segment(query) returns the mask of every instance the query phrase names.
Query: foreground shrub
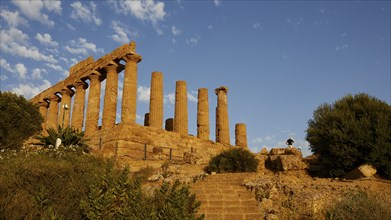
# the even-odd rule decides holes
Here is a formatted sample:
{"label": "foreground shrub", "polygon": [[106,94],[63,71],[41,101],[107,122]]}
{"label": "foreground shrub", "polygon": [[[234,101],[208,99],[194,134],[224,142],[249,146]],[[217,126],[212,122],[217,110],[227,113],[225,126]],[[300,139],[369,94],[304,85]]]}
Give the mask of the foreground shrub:
{"label": "foreground shrub", "polygon": [[243,172],[256,172],[258,165],[258,161],[253,154],[249,151],[244,149],[239,148],[235,148],[224,152],[216,156],[211,159],[208,165],[205,169],[206,172],[230,173]]}
{"label": "foreground shrub", "polygon": [[365,163],[372,164],[377,168],[379,173],[390,179],[391,179],[391,106],[382,101],[364,94],[359,94],[354,96],[348,95],[332,104],[322,104],[314,113],[313,118],[308,123],[307,135],[306,139],[310,143],[311,149],[315,154],[319,155],[320,162],[329,171],[331,176],[336,176],[340,177],[355,168]]}
{"label": "foreground shrub", "polygon": [[14,151],[4,151],[0,153],[0,219],[54,219],[58,218],[67,219],[81,219],[81,211],[79,207],[80,200],[88,195],[89,186],[98,180],[98,177],[105,173],[106,161],[88,154],[84,154],[80,148],[59,148],[58,150],[50,149],[44,149],[40,151],[27,152],[23,151],[18,152]]}
{"label": "foreground shrub", "polygon": [[64,128],[59,125],[57,129],[51,128],[47,129],[48,136],[43,136],[42,134],[38,134],[36,137],[40,142],[39,144],[45,147],[48,147],[55,146],[57,138],[61,138],[61,142],[64,147],[75,146],[82,148],[87,150],[88,148],[85,142],[87,141],[84,138],[84,132],[80,132],[77,130],[73,128],[67,127]]}
{"label": "foreground shrub", "polygon": [[8,92],[4,92],[0,91],[0,149],[18,149],[22,147],[24,141],[28,139],[31,136],[41,131],[41,124],[43,120],[39,112],[38,107],[31,103],[26,100],[23,96],[19,96],[15,94]]}
{"label": "foreground shrub", "polygon": [[347,194],[342,200],[338,202],[330,209],[326,211],[326,219],[333,220],[353,220],[382,219],[391,219],[391,215],[390,204],[387,204],[387,202],[368,195],[364,192],[361,191],[357,192],[352,192]]}

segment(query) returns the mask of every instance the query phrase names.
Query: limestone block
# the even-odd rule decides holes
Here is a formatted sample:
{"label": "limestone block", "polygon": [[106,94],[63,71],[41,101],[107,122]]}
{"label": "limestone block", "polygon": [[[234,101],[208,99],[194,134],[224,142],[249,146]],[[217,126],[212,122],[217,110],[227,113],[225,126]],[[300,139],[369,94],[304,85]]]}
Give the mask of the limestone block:
{"label": "limestone block", "polygon": [[269,153],[269,152],[265,146],[264,148],[262,148],[260,152],[259,153],[259,154],[264,155],[268,155]]}
{"label": "limestone block", "polygon": [[286,148],[285,149],[285,154],[288,155],[294,155],[299,157],[302,158],[302,152],[296,148],[295,147],[289,148],[290,147]]}
{"label": "limestone block", "polygon": [[235,125],[235,145],[244,148],[248,148],[247,143],[246,125],[247,124],[241,123],[239,123]]}
{"label": "limestone block", "polygon": [[255,158],[258,159],[258,169],[256,170],[260,171],[264,171],[266,168],[266,162],[268,158],[268,156],[266,155],[257,154]]}
{"label": "limestone block", "polygon": [[373,176],[377,172],[376,168],[371,165],[367,164],[363,164],[346,174],[344,178],[347,179],[354,179],[367,178]]}
{"label": "limestone block", "polygon": [[228,113],[228,109],[227,96],[228,88],[223,86],[215,89],[215,93],[217,96],[216,118],[216,142],[218,142],[224,144],[230,144],[229,122]]}
{"label": "limestone block", "polygon": [[272,148],[269,153],[269,155],[281,155],[285,154],[285,149],[287,148]]}
{"label": "limestone block", "polygon": [[144,126],[150,126],[150,113],[145,113],[144,118]]}
{"label": "limestone block", "polygon": [[126,62],[125,67],[124,79],[123,84],[123,90],[121,112],[121,122],[130,124],[135,123],[136,117],[137,95],[137,80],[138,76],[137,63],[141,61],[141,56],[137,54],[128,54],[123,57],[123,59]]}
{"label": "limestone block", "polygon": [[152,73],[151,82],[150,101],[150,105],[149,126],[158,128],[162,128],[163,122],[163,74],[160,72],[154,72]]}
{"label": "limestone block", "polygon": [[166,118],[165,125],[165,130],[168,131],[173,131],[174,125],[174,119],[172,118],[168,118],[167,120]]}
{"label": "limestone block", "polygon": [[198,93],[197,114],[197,137],[201,139],[208,140],[209,140],[210,136],[209,114],[208,91],[208,88],[202,88],[198,89]]}
{"label": "limestone block", "polygon": [[180,134],[187,135],[188,133],[188,115],[187,94],[187,89],[186,82],[184,81],[177,81],[176,83],[175,104],[174,125],[174,131]]}
{"label": "limestone block", "polygon": [[290,170],[300,170],[305,169],[306,165],[302,162],[301,158],[294,155],[278,155],[277,164],[277,169],[285,171]]}
{"label": "limestone block", "polygon": [[192,164],[196,164],[198,159],[197,155],[193,153],[185,152],[183,155],[183,159],[185,163]]}

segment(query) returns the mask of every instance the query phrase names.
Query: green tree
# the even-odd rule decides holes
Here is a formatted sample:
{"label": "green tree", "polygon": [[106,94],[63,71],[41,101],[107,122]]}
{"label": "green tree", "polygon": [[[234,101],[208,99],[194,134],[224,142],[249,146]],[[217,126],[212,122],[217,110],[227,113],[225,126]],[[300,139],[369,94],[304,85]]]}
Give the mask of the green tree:
{"label": "green tree", "polygon": [[311,149],[314,153],[318,155],[321,163],[329,171],[330,176],[341,176],[360,165],[366,163],[374,165],[378,170],[378,172],[391,179],[391,107],[389,104],[369,95],[361,93],[353,96],[348,95],[338,100],[332,104],[324,104],[317,108],[313,115],[313,119],[309,120],[306,139],[310,143]]}
{"label": "green tree", "polygon": [[205,169],[206,172],[230,173],[245,172],[256,172],[259,162],[251,152],[247,150],[239,148],[234,148],[227,151],[225,151],[218,155],[214,157],[210,160],[208,165]]}
{"label": "green tree", "polygon": [[0,91],[0,149],[18,149],[22,147],[24,141],[28,139],[31,136],[41,131],[42,129],[41,124],[43,120],[40,114],[37,106],[32,103],[27,101],[24,97],[8,92],[4,92]]}

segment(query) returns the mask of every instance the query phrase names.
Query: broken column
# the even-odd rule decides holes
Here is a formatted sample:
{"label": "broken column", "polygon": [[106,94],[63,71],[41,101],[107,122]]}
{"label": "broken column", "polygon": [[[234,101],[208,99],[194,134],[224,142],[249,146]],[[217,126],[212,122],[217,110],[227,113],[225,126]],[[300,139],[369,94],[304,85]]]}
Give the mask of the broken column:
{"label": "broken column", "polygon": [[174,119],[172,118],[168,118],[167,120],[166,118],[165,125],[165,130],[168,131],[173,131],[174,123]]}
{"label": "broken column", "polygon": [[239,123],[235,125],[235,145],[243,148],[247,148],[248,147],[247,142],[246,126],[247,125],[243,123]]}
{"label": "broken column", "polygon": [[224,144],[230,144],[229,122],[228,113],[228,109],[227,96],[228,88],[223,86],[216,89],[215,88],[215,93],[217,96],[216,120],[216,142],[218,142]]}
{"label": "broken column", "polygon": [[58,117],[58,104],[61,100],[61,98],[54,94],[52,96],[48,98],[50,102],[49,107],[49,112],[47,118],[47,128],[55,128],[57,127]]}
{"label": "broken column", "polygon": [[81,81],[74,83],[75,89],[75,95],[73,107],[71,124],[72,128],[76,129],[77,130],[82,131],[83,123],[84,119],[85,99],[86,89],[88,88],[88,84],[82,81]]}
{"label": "broken column", "polygon": [[85,131],[86,135],[92,134],[96,131],[98,130],[98,125],[100,106],[100,102],[101,82],[100,73],[96,71],[93,71],[88,77],[90,81],[87,109]]}
{"label": "broken column", "polygon": [[160,72],[153,72],[152,75],[151,80],[150,101],[149,122],[149,126],[158,128],[162,128],[163,122],[163,74]]}
{"label": "broken column", "polygon": [[121,116],[121,123],[132,124],[136,123],[136,117],[137,95],[137,63],[141,61],[141,56],[137,54],[129,54],[123,57],[123,59],[126,62],[125,69],[123,87],[122,103]]}
{"label": "broken column", "polygon": [[102,129],[109,129],[114,127],[116,122],[117,101],[118,89],[118,73],[119,65],[113,62],[112,61],[109,65],[103,68],[106,72],[106,83],[104,99],[104,103],[102,117]]}
{"label": "broken column", "polygon": [[177,81],[176,83],[175,104],[174,125],[174,131],[180,134],[188,134],[188,116],[187,97],[187,93],[186,82],[184,81]]}
{"label": "broken column", "polygon": [[144,126],[149,126],[150,125],[149,121],[150,123],[150,114],[149,113],[145,113],[144,120]]}
{"label": "broken column", "polygon": [[71,98],[74,94],[73,90],[72,90],[68,88],[65,88],[60,91],[60,92],[62,96],[60,108],[59,121],[60,121],[59,125],[60,125],[63,127],[68,127],[70,123],[70,116]]}
{"label": "broken column", "polygon": [[199,88],[198,91],[197,118],[197,137],[201,139],[208,140],[209,140],[210,133],[209,120],[209,115],[208,94],[208,89],[206,88]]}

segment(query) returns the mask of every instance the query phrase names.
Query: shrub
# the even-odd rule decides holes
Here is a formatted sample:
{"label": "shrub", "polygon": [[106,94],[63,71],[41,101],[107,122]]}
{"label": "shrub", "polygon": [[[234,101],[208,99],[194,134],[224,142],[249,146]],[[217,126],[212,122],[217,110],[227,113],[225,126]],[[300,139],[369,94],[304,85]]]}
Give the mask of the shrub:
{"label": "shrub", "polygon": [[24,141],[28,139],[31,136],[41,131],[42,129],[41,124],[43,120],[39,112],[38,107],[31,103],[26,100],[23,96],[19,96],[15,94],[8,92],[4,92],[0,91],[0,149],[18,149],[22,147]]}
{"label": "shrub", "polygon": [[64,128],[59,125],[57,129],[51,128],[47,129],[48,136],[43,136],[42,134],[38,134],[36,137],[40,142],[39,144],[45,147],[55,146],[57,138],[61,138],[61,142],[64,147],[75,146],[82,148],[87,150],[88,148],[85,142],[84,136],[84,132],[80,132],[76,129],[75,129],[68,127]]}
{"label": "shrub", "polygon": [[319,156],[321,164],[329,171],[331,176],[341,176],[360,165],[364,163],[368,163],[374,165],[380,173],[390,179],[391,175],[391,106],[384,102],[364,94],[359,94],[354,96],[348,95],[332,104],[323,104],[314,112],[313,119],[309,120],[306,139],[310,144],[312,151]]}
{"label": "shrub", "polygon": [[258,161],[250,151],[243,149],[239,148],[235,148],[224,152],[216,156],[211,159],[208,165],[205,169],[206,172],[216,172],[221,173],[234,172],[232,173],[239,172],[256,172],[258,165]]}
{"label": "shrub", "polygon": [[389,205],[386,201],[380,200],[361,191],[357,192],[351,192],[345,195],[345,197],[328,210],[326,212],[326,219],[331,220],[356,220],[379,219],[391,219],[391,211]]}

